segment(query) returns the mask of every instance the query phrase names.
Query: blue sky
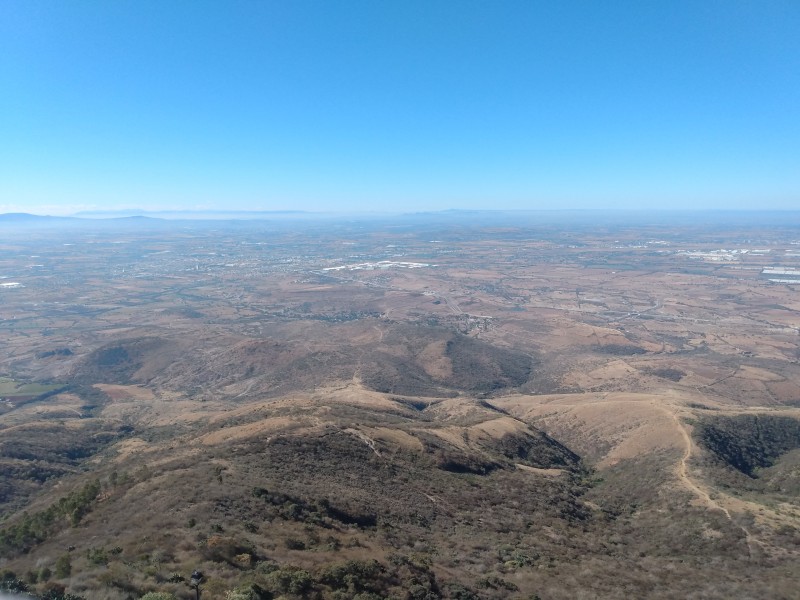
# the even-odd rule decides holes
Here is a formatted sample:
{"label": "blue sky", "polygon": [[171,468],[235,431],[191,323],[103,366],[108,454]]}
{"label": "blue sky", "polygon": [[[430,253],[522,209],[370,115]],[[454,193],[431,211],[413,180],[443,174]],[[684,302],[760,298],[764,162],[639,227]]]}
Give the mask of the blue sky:
{"label": "blue sky", "polygon": [[800,209],[800,1],[707,1],[381,1],[80,1],[3,0],[0,4],[0,212],[23,211],[57,214],[86,209],[174,209],[435,210],[451,208],[657,208]]}

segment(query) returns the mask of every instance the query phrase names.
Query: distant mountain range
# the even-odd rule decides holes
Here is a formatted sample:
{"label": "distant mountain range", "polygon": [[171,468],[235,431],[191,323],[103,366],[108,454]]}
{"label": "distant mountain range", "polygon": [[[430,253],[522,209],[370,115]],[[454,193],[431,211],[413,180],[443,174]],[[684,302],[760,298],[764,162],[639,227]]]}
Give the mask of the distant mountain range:
{"label": "distant mountain range", "polygon": [[19,226],[38,225],[61,225],[71,223],[77,223],[81,220],[73,217],[54,217],[46,215],[34,215],[27,213],[4,213],[0,215],[0,225],[15,225]]}
{"label": "distant mountain range", "polygon": [[672,224],[678,227],[749,225],[800,227],[800,211],[670,210],[499,210],[455,209],[399,213],[395,212],[316,212],[297,210],[254,211],[246,210],[175,210],[153,211],[131,209],[117,210],[82,211],[68,216],[50,216],[25,213],[0,213],[0,226],[85,226],[102,222],[124,226],[148,223],[152,225],[172,226],[168,222],[180,221],[195,222],[269,222],[352,221],[383,221],[400,222],[410,226],[423,223],[475,225],[491,223],[498,226],[551,225],[611,226],[618,225]]}
{"label": "distant mountain range", "polygon": [[74,214],[75,217],[96,219],[103,218],[144,217],[167,219],[187,219],[191,220],[200,219],[222,220],[239,219],[249,220],[278,218],[287,216],[294,217],[306,215],[315,215],[320,213],[309,213],[305,211],[295,210],[255,211],[247,210],[243,211],[231,210],[173,210],[153,211],[134,209],[126,210],[108,210],[82,211]]}
{"label": "distant mountain range", "polygon": [[4,213],[0,215],[0,221],[8,223],[21,222],[40,222],[60,220],[73,220],[73,217],[60,217],[54,216],[38,215],[27,213]]}
{"label": "distant mountain range", "polygon": [[0,226],[27,227],[73,226],[77,227],[96,226],[102,224],[122,226],[134,226],[138,224],[162,225],[166,226],[175,221],[205,221],[209,222],[222,221],[268,221],[303,218],[318,218],[326,216],[321,213],[307,213],[300,211],[277,211],[273,212],[261,211],[162,211],[155,212],[145,211],[89,211],[67,216],[40,215],[27,213],[8,213],[0,214]]}

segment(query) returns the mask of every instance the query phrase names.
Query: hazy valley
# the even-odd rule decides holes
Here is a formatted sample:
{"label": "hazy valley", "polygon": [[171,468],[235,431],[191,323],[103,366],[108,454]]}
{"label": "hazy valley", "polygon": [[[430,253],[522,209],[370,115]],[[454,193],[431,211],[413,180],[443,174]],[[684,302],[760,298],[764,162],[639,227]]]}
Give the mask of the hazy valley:
{"label": "hazy valley", "polygon": [[737,216],[444,213],[366,220],[165,221],[150,219],[54,222],[0,221],[0,563],[5,589],[109,599],[137,598],[157,590],[192,599],[189,574],[203,571],[202,598],[543,598],[796,598],[800,547],[800,221],[798,214]]}

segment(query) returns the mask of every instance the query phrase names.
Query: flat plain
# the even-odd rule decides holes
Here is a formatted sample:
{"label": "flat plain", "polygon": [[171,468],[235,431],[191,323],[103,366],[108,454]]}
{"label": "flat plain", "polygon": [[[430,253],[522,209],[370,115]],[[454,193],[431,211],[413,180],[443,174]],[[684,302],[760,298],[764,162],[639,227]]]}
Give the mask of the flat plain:
{"label": "flat plain", "polygon": [[165,221],[145,219],[0,224],[0,565],[7,588],[113,599],[136,598],[155,590],[190,599],[189,573],[201,569],[203,598],[796,598],[800,536],[800,214],[715,214],[455,213],[385,219],[240,221]]}

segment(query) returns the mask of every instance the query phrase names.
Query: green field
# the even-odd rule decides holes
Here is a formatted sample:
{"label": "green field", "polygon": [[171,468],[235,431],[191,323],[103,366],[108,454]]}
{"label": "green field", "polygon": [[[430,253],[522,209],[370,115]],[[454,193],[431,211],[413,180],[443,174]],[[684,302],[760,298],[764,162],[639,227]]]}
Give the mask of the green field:
{"label": "green field", "polygon": [[0,377],[0,397],[13,396],[17,397],[22,396],[27,396],[34,397],[58,389],[62,385],[47,385],[35,383],[21,383],[11,378],[5,377]]}

